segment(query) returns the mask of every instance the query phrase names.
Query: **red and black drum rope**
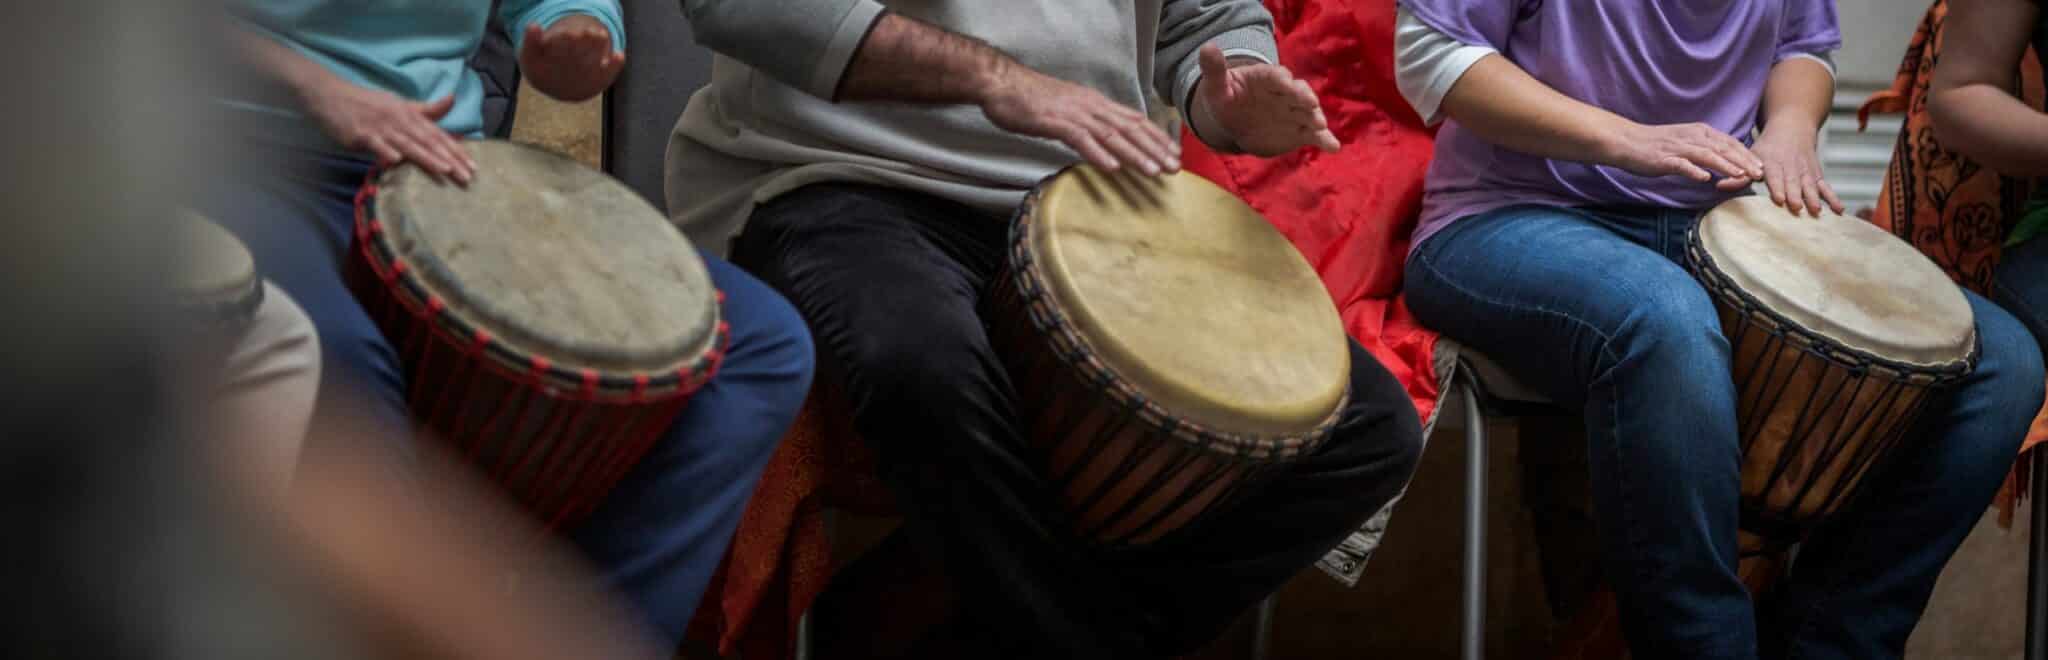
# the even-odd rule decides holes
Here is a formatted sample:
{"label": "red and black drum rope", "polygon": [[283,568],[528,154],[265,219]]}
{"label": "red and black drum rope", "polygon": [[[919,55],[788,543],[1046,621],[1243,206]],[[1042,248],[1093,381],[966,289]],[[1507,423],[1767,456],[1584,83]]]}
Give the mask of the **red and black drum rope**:
{"label": "red and black drum rope", "polygon": [[[497,480],[552,527],[586,516],[639,457],[645,455],[695,392],[717,374],[730,340],[730,326],[720,321],[711,350],[676,370],[654,373],[605,373],[589,368],[567,368],[503,342],[455,314],[417,278],[410,266],[398,256],[375,209],[381,171],[373,171],[356,197],[356,241],[359,259],[350,259],[351,283],[388,337],[398,338],[399,357],[408,367],[408,403],[420,425],[440,435],[477,468]],[[609,425],[594,417],[600,411],[625,418]],[[492,394],[496,401],[467,399]],[[520,433],[537,421],[539,427],[530,433]],[[486,371],[497,383],[485,382]]]}

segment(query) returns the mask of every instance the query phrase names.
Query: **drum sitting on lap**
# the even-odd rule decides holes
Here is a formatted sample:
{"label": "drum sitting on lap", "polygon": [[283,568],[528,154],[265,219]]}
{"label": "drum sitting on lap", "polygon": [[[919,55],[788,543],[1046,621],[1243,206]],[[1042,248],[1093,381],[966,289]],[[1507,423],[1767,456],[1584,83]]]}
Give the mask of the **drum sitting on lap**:
{"label": "drum sitting on lap", "polygon": [[1013,221],[1008,266],[985,301],[991,337],[1019,391],[1027,437],[1061,495],[1076,533],[1110,546],[1150,543],[1222,506],[1277,465],[1312,452],[1328,437],[1349,395],[1349,345],[1336,310],[1317,275],[1288,240],[1242,201],[1195,175],[1184,173],[1151,179],[1076,166],[1044,181],[1028,197]]}
{"label": "drum sitting on lap", "polygon": [[435,181],[414,166],[374,173],[357,198],[356,255],[349,273],[352,289],[398,351],[409,376],[408,403],[418,421],[552,527],[586,517],[664,433],[691,395],[712,378],[721,361],[729,332],[701,257],[658,211],[619,182],[565,157],[508,142],[476,140],[465,145],[478,165],[477,178],[465,188]]}
{"label": "drum sitting on lap", "polygon": [[1745,556],[1774,555],[1851,501],[1862,481],[1899,448],[1919,414],[1939,391],[1954,386],[1971,371],[1978,357],[1974,316],[1959,288],[1913,247],[1867,222],[1830,214],[1818,219],[1796,216],[1760,197],[1742,197],[1722,204],[1702,218],[1688,245],[1688,265],[1716,300],[1731,347],[1739,418]]}

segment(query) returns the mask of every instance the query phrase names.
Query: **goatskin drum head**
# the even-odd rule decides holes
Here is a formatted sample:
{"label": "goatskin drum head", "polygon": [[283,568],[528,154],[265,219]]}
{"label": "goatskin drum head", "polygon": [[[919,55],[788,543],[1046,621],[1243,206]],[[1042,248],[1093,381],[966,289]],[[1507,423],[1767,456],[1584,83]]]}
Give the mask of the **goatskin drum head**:
{"label": "goatskin drum head", "polygon": [[1307,433],[1329,419],[1345,399],[1350,367],[1347,339],[1335,307],[1316,273],[1286,237],[1237,197],[1196,175],[1184,172],[1156,178],[1103,171],[1081,164],[1041,183],[1025,229],[1028,245],[1047,282],[1047,294],[1108,369],[1173,414],[1222,432],[1265,435]]}
{"label": "goatskin drum head", "polygon": [[1744,196],[1724,203],[1703,216],[1697,227],[1699,242],[1717,270],[1774,314],[1814,334],[1863,353],[1896,362],[1927,367],[1944,367],[1967,361],[1975,345],[1974,316],[1959,287],[1942,270],[1905,241],[1865,221],[1827,212],[1817,219],[1807,215],[1794,215],[1761,196]]}
{"label": "goatskin drum head", "polygon": [[528,354],[545,356],[562,366],[620,372],[660,370],[694,360],[713,348],[719,316],[714,289],[700,255],[657,209],[612,177],[552,152],[504,141],[466,141],[464,145],[479,166],[469,186],[436,182],[415,166],[388,169],[379,179],[374,211],[398,257],[414,269],[421,283],[445,301],[450,311]]}

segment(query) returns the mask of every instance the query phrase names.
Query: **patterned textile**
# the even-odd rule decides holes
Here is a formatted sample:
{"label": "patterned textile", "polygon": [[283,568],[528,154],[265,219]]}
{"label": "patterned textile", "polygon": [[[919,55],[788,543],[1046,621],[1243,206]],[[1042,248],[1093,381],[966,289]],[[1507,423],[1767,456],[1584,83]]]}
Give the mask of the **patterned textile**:
{"label": "patterned textile", "polygon": [[[1242,196],[1290,238],[1322,276],[1350,333],[1402,380],[1423,419],[1432,420],[1443,385],[1436,358],[1436,335],[1422,328],[1398,298],[1409,237],[1421,208],[1422,178],[1432,152],[1432,135],[1397,92],[1392,72],[1394,4],[1383,0],[1267,0],[1286,65],[1317,89],[1333,129],[1347,147],[1336,155],[1304,152],[1273,160],[1217,155],[1190,137],[1185,140],[1184,166]],[[773,460],[743,519],[730,555],[699,609],[691,636],[716,643],[722,654],[737,651],[750,660],[775,660],[791,657],[797,620],[824,586],[833,564],[823,522],[824,506],[887,507],[884,492],[872,476],[871,459],[847,429],[843,412],[817,391]],[[1391,513],[1392,503],[1318,565],[1346,584],[1356,582]]]}
{"label": "patterned textile", "polygon": [[[1913,36],[1891,88],[1873,95],[1859,111],[1860,125],[1866,128],[1870,114],[1905,114],[1905,119],[1879,201],[1869,220],[1912,243],[1966,288],[1985,294],[2003,245],[2024,211],[2031,188],[2029,181],[2002,176],[1967,158],[1945,148],[1936,140],[1927,108],[1927,94],[1944,37],[1943,27],[1948,9],[1946,0],[1936,0],[1929,8]],[[2038,60],[2031,54],[2024,58],[2018,76],[2024,99],[2033,107],[2043,107],[2042,71]],[[1999,498],[2001,521],[2009,526],[2017,498],[2025,491],[2027,462],[2019,461]],[[2028,436],[2023,453],[2048,440],[2048,409],[2044,409]]]}

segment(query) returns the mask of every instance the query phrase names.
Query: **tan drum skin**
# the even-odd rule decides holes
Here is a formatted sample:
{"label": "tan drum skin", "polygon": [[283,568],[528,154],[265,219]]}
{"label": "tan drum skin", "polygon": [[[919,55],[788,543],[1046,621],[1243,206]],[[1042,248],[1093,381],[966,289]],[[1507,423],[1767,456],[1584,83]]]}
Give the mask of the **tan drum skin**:
{"label": "tan drum skin", "polygon": [[[1191,173],[1146,178],[1080,165],[1042,181],[1021,209],[1012,228],[1013,260],[991,299],[990,326],[1024,400],[1031,441],[1044,455],[1082,534],[1113,543],[1145,543],[1192,521],[1267,466],[1310,451],[1325,439],[1348,397],[1349,351],[1340,317],[1314,269],[1270,223],[1232,194]],[[1035,302],[1017,295],[1019,290],[1041,293]]]}

